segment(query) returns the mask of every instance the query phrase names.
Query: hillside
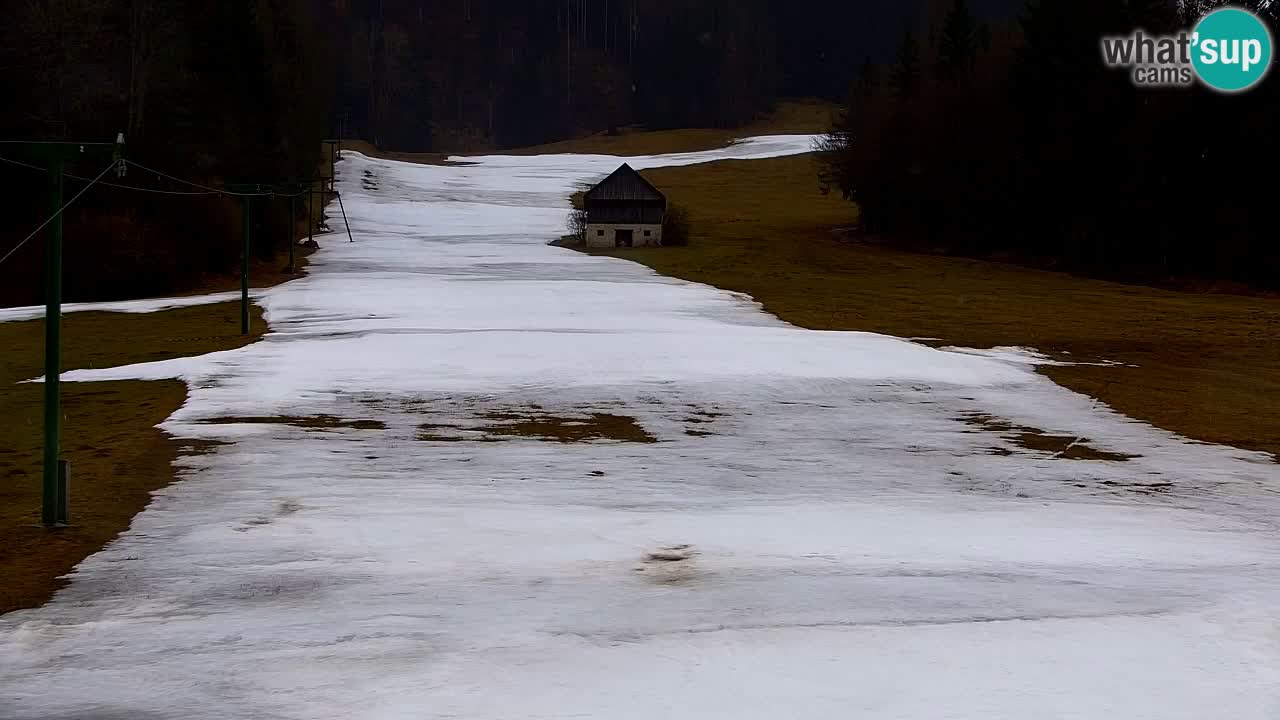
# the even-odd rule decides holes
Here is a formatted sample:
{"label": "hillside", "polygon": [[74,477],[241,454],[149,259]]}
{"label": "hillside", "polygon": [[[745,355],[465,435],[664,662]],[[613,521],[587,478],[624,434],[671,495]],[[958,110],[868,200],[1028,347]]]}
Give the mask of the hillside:
{"label": "hillside", "polygon": [[1085,364],[1045,365],[1039,370],[1061,384],[1095,398],[1125,414],[1190,437],[1280,455],[1280,299],[1215,293],[1179,292],[1101,281],[1003,263],[906,252],[846,241],[841,230],[856,222],[856,210],[836,197],[819,193],[812,158],[800,156],[744,163],[732,161],[645,171],[646,177],[691,213],[694,232],[690,247],[595,252],[646,264],[661,273],[749,294],[782,319],[802,327],[824,330],[863,330],[926,340],[931,344],[981,348],[1017,346],[1032,347],[1058,360]]}

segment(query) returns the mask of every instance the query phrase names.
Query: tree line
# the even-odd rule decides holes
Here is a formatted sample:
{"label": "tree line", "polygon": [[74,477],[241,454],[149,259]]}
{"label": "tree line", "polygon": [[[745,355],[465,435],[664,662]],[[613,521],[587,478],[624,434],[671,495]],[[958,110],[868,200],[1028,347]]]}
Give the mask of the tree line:
{"label": "tree line", "polygon": [[[131,159],[180,177],[211,185],[310,178],[320,166],[320,141],[327,136],[360,137],[391,151],[469,151],[526,145],[635,124],[656,128],[739,125],[769,111],[780,94],[842,96],[849,80],[848,46],[877,44],[885,27],[900,26],[911,14],[899,0],[869,0],[859,5],[833,0],[297,0],[17,0],[0,26],[0,139],[111,141],[123,131]],[[167,293],[198,286],[205,276],[234,268],[239,248],[240,204],[232,198],[151,195],[99,186],[67,213],[67,298],[82,300]],[[12,209],[0,227],[0,252],[6,251],[48,215],[43,179],[36,171],[5,164],[0,186]],[[40,301],[41,243],[33,241],[0,267],[0,305]],[[258,254],[268,258],[279,252],[292,222],[284,201],[262,201],[253,220]],[[136,170],[120,183],[174,190],[189,189]],[[78,162],[68,172],[90,177],[100,169]]]}
{"label": "tree line", "polygon": [[[1269,175],[1280,161],[1276,129],[1280,116],[1280,86],[1273,77],[1245,94],[1225,95],[1203,88],[1137,88],[1124,71],[1103,65],[1099,39],[1143,29],[1153,35],[1190,29],[1205,12],[1225,3],[1210,0],[1172,4],[1158,0],[1033,0],[1011,23],[983,23],[964,0],[951,0],[931,15],[924,31],[902,34],[894,60],[865,63],[831,134],[823,140],[822,184],[859,204],[864,232],[896,244],[967,255],[998,256],[1102,276],[1148,281],[1223,280],[1280,288]],[[1244,3],[1276,27],[1280,3],[1254,0]]]}
{"label": "tree line", "polygon": [[[378,0],[360,3],[335,2],[328,21],[347,32],[336,53],[341,56],[335,109],[342,134],[367,138],[378,145],[416,151],[483,149],[529,145],[636,124],[654,128],[738,126],[769,110],[784,87],[793,40],[796,62],[801,62],[799,37],[806,28],[823,25],[819,15],[779,34],[779,21],[795,11],[776,0],[454,0],[450,2]],[[834,98],[848,83],[846,69],[831,67],[830,93]],[[837,8],[847,5],[829,0],[807,4]],[[902,15],[882,0],[882,13]]]}
{"label": "tree line", "polygon": [[[1162,0],[787,0],[63,0],[18,0],[0,27],[0,139],[109,141],[123,131],[132,160],[207,185],[311,178],[322,168],[321,139],[336,136],[364,138],[389,151],[491,151],[635,125],[651,128],[740,126],[770,111],[779,96],[818,96],[850,103],[829,140],[822,182],[860,204],[867,230],[904,242],[925,243],[955,252],[1018,255],[1085,271],[1164,274],[1196,272],[1270,285],[1275,256],[1261,233],[1268,183],[1243,181],[1251,167],[1265,173],[1275,156],[1276,81],[1232,98],[1198,90],[1139,90],[1100,62],[1097,40],[1105,33],[1182,28],[1209,0],[1176,8]],[[240,203],[230,197],[161,195],[100,186],[68,211],[67,299],[82,300],[160,294],[189,289],[235,266],[239,253]],[[7,251],[48,215],[43,175],[1,162],[0,191],[11,201],[0,229],[0,252]],[[31,242],[0,267],[0,305],[40,301],[41,242]],[[279,199],[259,201],[253,218],[256,253],[267,260],[281,251],[299,218]],[[190,189],[134,168],[120,184],[171,190]],[[102,168],[78,162],[67,170],[88,178]],[[1273,21],[1280,2],[1250,1]]]}
{"label": "tree line", "polygon": [[[213,187],[242,182],[276,182],[313,177],[320,162],[320,141],[329,131],[327,86],[333,60],[323,51],[317,24],[305,0],[75,0],[22,0],[9,7],[0,34],[0,89],[7,99],[0,115],[0,140],[113,141],[124,132],[129,159],[168,174]],[[66,212],[65,284],[67,300],[93,300],[166,294],[199,287],[208,276],[235,268],[240,251],[240,204],[234,197],[165,195],[99,185]],[[0,252],[6,252],[51,214],[45,173],[0,162],[0,188],[10,209],[0,227]],[[0,304],[35,303],[42,299],[43,236],[38,236],[0,266]],[[296,219],[288,216],[287,202],[262,200],[254,217],[257,254],[268,259],[281,250]],[[193,188],[131,167],[126,178],[105,177],[113,183],[175,192],[193,192]],[[70,163],[66,172],[91,179],[106,165],[103,158]],[[0,146],[0,157],[40,166],[44,162],[9,144]],[[71,198],[85,183],[67,178],[66,197]]]}

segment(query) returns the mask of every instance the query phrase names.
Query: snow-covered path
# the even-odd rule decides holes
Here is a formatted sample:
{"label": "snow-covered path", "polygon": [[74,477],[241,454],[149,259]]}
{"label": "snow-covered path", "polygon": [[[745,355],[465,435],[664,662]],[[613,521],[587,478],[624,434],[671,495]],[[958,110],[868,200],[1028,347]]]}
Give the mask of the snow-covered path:
{"label": "snow-covered path", "polygon": [[[445,718],[1274,718],[1280,715],[1280,467],[1260,454],[1189,442],[1122,417],[1048,382],[1017,362],[936,350],[881,335],[805,331],[777,322],[744,297],[655,275],[642,266],[545,246],[563,231],[570,188],[614,169],[618,159],[594,156],[486,157],[464,166],[414,166],[347,153],[338,170],[356,244],[332,236],[312,259],[309,276],[262,293],[272,333],[257,345],[198,358],[70,374],[68,378],[185,377],[192,398],[165,426],[179,436],[229,441],[209,454],[183,460],[183,479],[162,492],[119,541],[82,563],[71,585],[46,607],[0,617],[0,718],[75,720]],[[631,160],[638,168],[807,151],[808,137],[773,137],[711,152]],[[501,433],[522,421],[589,430],[610,422],[628,430],[587,442],[563,443]],[[1118,459],[1089,460],[1027,449],[1015,441],[1030,428],[1075,438]]]}

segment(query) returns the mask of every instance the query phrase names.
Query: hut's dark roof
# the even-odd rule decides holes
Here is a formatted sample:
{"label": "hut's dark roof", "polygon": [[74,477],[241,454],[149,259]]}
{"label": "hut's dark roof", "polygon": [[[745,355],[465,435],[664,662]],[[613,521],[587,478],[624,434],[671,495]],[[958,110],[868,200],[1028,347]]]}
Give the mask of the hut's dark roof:
{"label": "hut's dark roof", "polygon": [[625,163],[587,192],[584,197],[589,201],[613,200],[630,201],[665,201],[665,196],[630,166]]}

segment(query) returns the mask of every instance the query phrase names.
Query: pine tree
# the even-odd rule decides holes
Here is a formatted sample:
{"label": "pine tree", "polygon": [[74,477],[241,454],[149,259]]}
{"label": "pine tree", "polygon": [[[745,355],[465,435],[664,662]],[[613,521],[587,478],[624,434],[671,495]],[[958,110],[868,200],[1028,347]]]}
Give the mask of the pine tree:
{"label": "pine tree", "polygon": [[965,0],[955,0],[945,18],[939,50],[939,58],[940,70],[944,77],[950,80],[954,80],[969,73],[972,69],[977,47],[977,36],[975,20]]}
{"label": "pine tree", "polygon": [[909,29],[904,36],[897,61],[892,70],[892,85],[898,97],[903,98],[915,97],[920,88],[920,46],[913,33]]}

